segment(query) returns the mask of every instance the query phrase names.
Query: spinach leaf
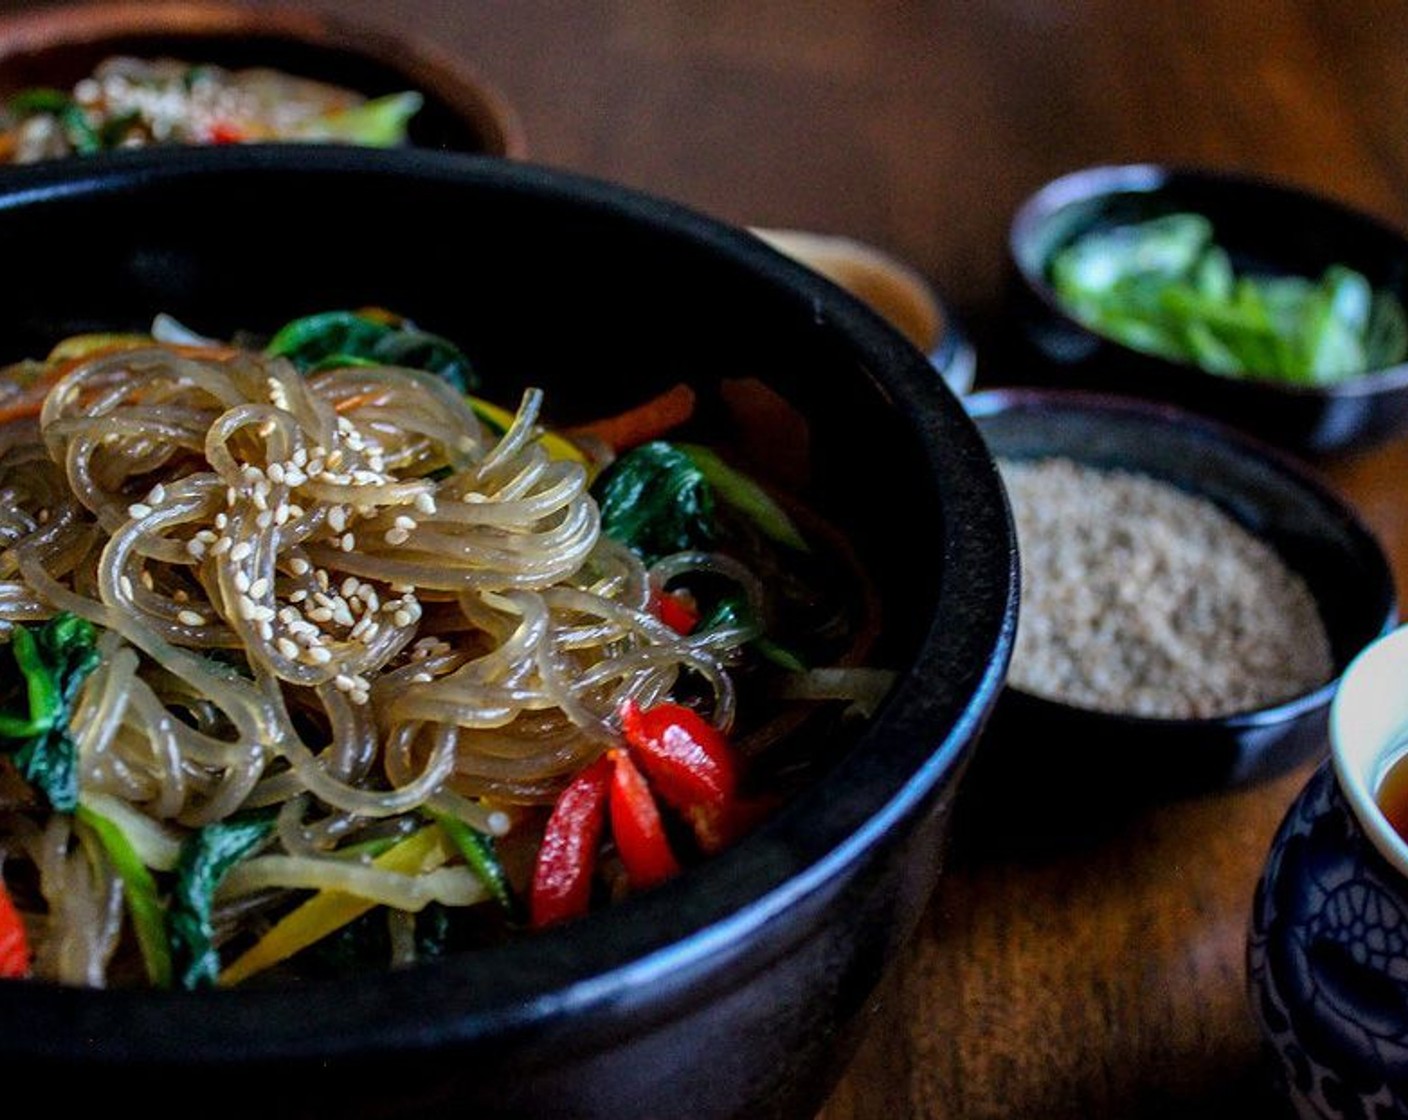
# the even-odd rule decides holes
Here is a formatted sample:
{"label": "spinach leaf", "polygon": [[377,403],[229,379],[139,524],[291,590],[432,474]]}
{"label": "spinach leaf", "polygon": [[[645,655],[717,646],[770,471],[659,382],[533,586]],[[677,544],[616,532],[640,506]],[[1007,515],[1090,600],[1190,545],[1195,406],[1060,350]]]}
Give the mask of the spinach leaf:
{"label": "spinach leaf", "polygon": [[477,378],[466,355],[448,339],[422,330],[406,319],[346,310],[334,310],[301,317],[283,326],[266,345],[266,354],[286,357],[305,373],[340,366],[363,364],[387,364],[422,370],[439,376],[461,393],[476,386]]}
{"label": "spinach leaf", "polygon": [[600,508],[603,533],[630,548],[649,564],[665,555],[689,549],[708,549],[715,543],[717,532],[714,520],[714,492],[703,472],[689,455],[666,441],[650,441],[626,453],[601,474],[592,488]]}
{"label": "spinach leaf", "polygon": [[274,829],[276,810],[260,810],[242,814],[206,826],[186,839],[179,855],[175,872],[176,878],[166,918],[175,982],[184,989],[213,986],[220,971],[219,956],[213,944],[212,907],[215,892],[230,869],[260,846]]}
{"label": "spinach leaf", "polygon": [[23,777],[42,792],[56,811],[73,812],[78,802],[77,750],[69,726],[73,699],[86,676],[98,665],[97,629],[88,621],[66,612],[38,626],[15,625],[10,645],[0,655],[0,679],[23,685],[23,692],[13,686],[0,705],[0,738],[13,744],[7,747]]}

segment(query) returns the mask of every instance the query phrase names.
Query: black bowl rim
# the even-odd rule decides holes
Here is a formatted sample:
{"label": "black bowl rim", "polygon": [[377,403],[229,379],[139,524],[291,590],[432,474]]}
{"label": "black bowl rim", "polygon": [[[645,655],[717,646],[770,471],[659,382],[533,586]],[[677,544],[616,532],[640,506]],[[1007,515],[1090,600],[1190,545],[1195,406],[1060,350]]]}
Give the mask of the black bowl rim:
{"label": "black bowl rim", "polygon": [[[994,387],[971,394],[963,402],[979,426],[984,418],[1030,411],[1056,410],[1123,417],[1159,426],[1193,442],[1221,443],[1246,459],[1257,459],[1332,512],[1359,542],[1365,555],[1377,570],[1375,583],[1384,593],[1380,637],[1397,625],[1398,601],[1393,571],[1380,541],[1355,508],[1312,468],[1286,451],[1222,421],[1167,403],[1120,393],[1064,387]],[[1348,663],[1344,664],[1329,682],[1275,704],[1216,717],[1180,719],[1108,711],[1071,704],[1019,688],[1007,680],[1003,689],[1019,696],[1033,709],[1088,720],[1110,728],[1126,728],[1132,736],[1144,731],[1175,730],[1206,733],[1216,729],[1243,731],[1286,725],[1329,706]]]}
{"label": "black bowl rim", "polygon": [[[1212,378],[1220,376],[1191,363],[1180,363],[1146,351],[1135,349],[1085,324],[1068,311],[1048,283],[1042,268],[1032,269],[1025,247],[1052,216],[1072,205],[1106,196],[1129,194],[1151,194],[1184,181],[1211,184],[1246,193],[1263,192],[1294,201],[1309,210],[1318,209],[1364,227],[1388,244],[1408,263],[1408,232],[1358,207],[1307,187],[1253,172],[1203,166],[1151,163],[1093,165],[1068,172],[1046,182],[1020,202],[1009,225],[1007,240],[1008,261],[1046,310],[1068,327],[1098,340],[1115,351],[1155,368]],[[1408,387],[1408,360],[1328,386],[1289,385],[1269,378],[1220,379],[1289,399],[1365,398]]]}
{"label": "black bowl rim", "polygon": [[[827,885],[922,808],[945,783],[961,778],[1005,675],[1016,623],[1016,562],[1011,523],[995,465],[971,420],[924,356],[869,307],[745,231],[676,202],[623,185],[525,161],[420,149],[383,150],[328,146],[255,145],[115,152],[75,161],[0,168],[0,211],[29,210],[40,216],[50,201],[97,197],[217,175],[246,175],[253,181],[315,175],[343,187],[380,176],[506,192],[650,226],[664,239],[702,249],[779,289],[833,332],[903,417],[927,457],[932,484],[950,506],[937,555],[964,579],[941,579],[935,618],[889,697],[829,779],[796,799],[738,845],[679,880],[515,945],[471,953],[406,971],[302,986],[295,994],[258,988],[188,992],[71,989],[39,984],[6,985],[3,996],[8,1021],[26,1027],[0,1035],[0,1058],[69,1058],[94,1039],[87,1061],[228,1064],[249,1060],[292,1061],[471,1045],[558,1027],[586,1012],[652,1002],[655,1012],[701,981],[724,986],[743,981],[725,971],[758,938],[790,938],[785,913],[824,893]],[[1006,564],[993,567],[992,545],[1004,547]],[[604,1033],[589,1044],[604,1047],[613,1041]],[[954,637],[949,620],[964,620]]]}

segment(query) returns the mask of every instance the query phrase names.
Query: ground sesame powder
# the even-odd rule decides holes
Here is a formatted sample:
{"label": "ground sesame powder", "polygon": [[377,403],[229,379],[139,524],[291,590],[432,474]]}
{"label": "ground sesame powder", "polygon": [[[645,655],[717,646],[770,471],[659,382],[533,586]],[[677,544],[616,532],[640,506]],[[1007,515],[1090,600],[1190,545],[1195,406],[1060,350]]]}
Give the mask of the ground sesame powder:
{"label": "ground sesame powder", "polygon": [[1332,678],[1333,664],[1323,623],[1303,581],[1270,548],[1206,500],[1154,479],[1125,471],[1096,469],[1060,458],[998,462],[1013,508],[1021,563],[1022,593],[1018,632],[1008,679],[1017,689],[1087,708],[1160,718],[1208,718],[1266,706],[1316,687]]}

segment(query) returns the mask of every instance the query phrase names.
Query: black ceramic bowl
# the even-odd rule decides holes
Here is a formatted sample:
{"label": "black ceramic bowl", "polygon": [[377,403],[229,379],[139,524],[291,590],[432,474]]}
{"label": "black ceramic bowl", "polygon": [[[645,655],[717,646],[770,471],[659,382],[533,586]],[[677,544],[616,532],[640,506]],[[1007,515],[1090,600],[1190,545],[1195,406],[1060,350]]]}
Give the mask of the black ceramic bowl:
{"label": "black ceramic bowl", "polygon": [[1318,277],[1335,262],[1357,269],[1374,285],[1408,301],[1408,241],[1403,232],[1334,200],[1284,184],[1230,172],[1149,165],[1093,167],[1048,182],[1020,206],[1009,229],[1010,323],[1017,343],[1002,372],[1015,382],[1094,389],[1168,401],[1227,422],[1296,453],[1316,455],[1372,445],[1408,428],[1408,364],[1399,364],[1326,388],[1289,386],[1263,378],[1232,378],[1136,350],[1087,327],[1065,310],[1049,282],[1048,265],[1056,251],[1088,231],[1184,210],[1204,214],[1213,224],[1216,241],[1226,247],[1236,270]]}
{"label": "black ceramic bowl", "polygon": [[1071,797],[1112,810],[1260,781],[1286,771],[1326,748],[1329,705],[1343,669],[1363,647],[1395,624],[1397,607],[1393,576],[1379,543],[1350,507],[1311,471],[1280,451],[1234,429],[1170,405],[1080,390],[986,389],[965,401],[995,459],[1034,460],[1059,456],[1101,469],[1121,469],[1149,476],[1206,499],[1273,549],[1310,589],[1329,637],[1335,675],[1331,681],[1282,703],[1213,719],[1160,719],[1104,712],[1039,696],[1007,683],[990,722],[978,770],[992,774],[1012,798],[1050,803],[1058,814],[1071,811]]}
{"label": "black ceramic bowl", "polygon": [[[0,985],[0,1066],[11,1085],[93,1085],[111,1108],[167,1096],[207,1115],[369,1115],[811,1117],[840,1073],[873,987],[914,925],[939,872],[951,803],[1002,679],[1015,626],[1015,551],[999,478],[974,425],[919,352],[861,302],[747,234],[655,198],[514,161],[413,151],[253,147],[121,153],[78,165],[21,167],[0,178],[0,248],[10,273],[2,357],[42,352],[58,336],[92,327],[143,328],[161,310],[210,335],[273,327],[293,313],[370,303],[394,308],[465,345],[491,396],[517,393],[529,378],[545,388],[550,420],[604,414],[685,378],[710,402],[720,377],[759,377],[807,416],[816,471],[802,495],[847,533],[881,593],[884,624],[874,658],[900,674],[874,718],[821,762],[816,780],[747,838],[696,871],[604,911],[524,941],[398,972],[276,990],[172,992],[66,990],[30,983]],[[932,548],[913,547],[914,510],[922,510]]]}

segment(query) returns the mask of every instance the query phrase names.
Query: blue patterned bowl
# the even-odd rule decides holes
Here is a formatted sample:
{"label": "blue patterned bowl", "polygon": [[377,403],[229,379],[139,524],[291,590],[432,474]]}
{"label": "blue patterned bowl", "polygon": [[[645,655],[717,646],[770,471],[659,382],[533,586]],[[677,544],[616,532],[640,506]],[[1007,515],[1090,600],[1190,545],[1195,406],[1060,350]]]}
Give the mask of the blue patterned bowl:
{"label": "blue patterned bowl", "polygon": [[1275,838],[1256,893],[1248,946],[1248,982],[1254,1013],[1283,1074],[1288,1095],[1301,1118],[1408,1116],[1408,844],[1396,834],[1375,801],[1375,791],[1389,765],[1408,750],[1408,626],[1401,626],[1365,649],[1347,669],[1330,711],[1331,753],[1292,805]]}

